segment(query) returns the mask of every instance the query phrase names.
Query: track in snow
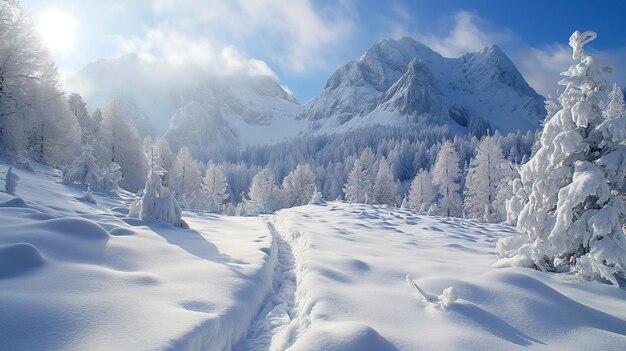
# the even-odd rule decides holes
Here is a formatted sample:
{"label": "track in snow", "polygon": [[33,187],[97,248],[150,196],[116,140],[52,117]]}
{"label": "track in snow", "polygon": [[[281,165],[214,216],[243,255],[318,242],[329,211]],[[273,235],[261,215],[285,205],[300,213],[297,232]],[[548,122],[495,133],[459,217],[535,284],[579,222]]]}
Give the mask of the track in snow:
{"label": "track in snow", "polygon": [[255,319],[251,322],[246,339],[239,343],[234,349],[240,351],[258,351],[262,350],[283,351],[292,344],[299,329],[299,322],[295,301],[297,282],[295,270],[295,259],[291,247],[276,230],[269,219],[266,223],[274,238],[277,248],[278,259],[273,276],[272,287],[272,292],[265,301],[263,307]]}

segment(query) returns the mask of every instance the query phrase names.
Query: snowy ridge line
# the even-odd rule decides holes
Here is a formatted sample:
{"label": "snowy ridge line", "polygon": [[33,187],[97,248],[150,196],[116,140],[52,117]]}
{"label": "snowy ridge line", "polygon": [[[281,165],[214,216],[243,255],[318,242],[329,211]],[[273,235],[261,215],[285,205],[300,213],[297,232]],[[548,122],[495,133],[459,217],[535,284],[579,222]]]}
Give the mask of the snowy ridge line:
{"label": "snowy ridge line", "polygon": [[267,220],[266,224],[273,237],[275,252],[275,265],[272,282],[272,289],[255,319],[251,321],[246,339],[235,346],[234,350],[242,351],[253,350],[284,350],[295,341],[294,336],[299,335],[298,331],[300,326],[298,309],[296,309],[295,296],[297,288],[297,281],[295,269],[296,261],[290,245],[276,230],[271,220]]}

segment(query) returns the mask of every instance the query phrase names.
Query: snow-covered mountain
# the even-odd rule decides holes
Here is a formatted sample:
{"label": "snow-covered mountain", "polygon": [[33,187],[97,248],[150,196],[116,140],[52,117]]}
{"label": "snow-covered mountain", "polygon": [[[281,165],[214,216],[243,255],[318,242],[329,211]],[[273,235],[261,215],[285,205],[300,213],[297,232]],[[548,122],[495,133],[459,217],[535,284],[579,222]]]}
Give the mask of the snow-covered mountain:
{"label": "snow-covered mountain", "polygon": [[175,152],[183,145],[188,146],[196,159],[207,160],[218,152],[229,152],[248,145],[273,143],[308,133],[335,133],[378,124],[403,126],[408,123],[443,124],[460,133],[482,133],[488,128],[504,132],[535,130],[545,114],[544,99],[529,86],[510,59],[497,46],[489,46],[476,53],[469,53],[457,58],[446,58],[410,37],[397,40],[384,40],[371,47],[358,59],[347,63],[332,74],[320,96],[303,106],[271,76],[241,72],[209,73],[201,67],[189,64],[179,65],[170,62],[143,59],[133,54],[110,60],[97,60],[66,80],[66,89],[81,93],[91,108],[105,105],[113,99],[120,100],[126,112],[142,135],[166,136]]}
{"label": "snow-covered mountain", "polygon": [[358,59],[345,64],[330,77],[321,95],[308,103],[299,117],[310,121],[312,129],[322,132],[341,131],[374,124],[400,125],[414,122],[448,124],[461,131],[483,129],[490,126],[503,132],[535,130],[545,114],[544,99],[529,86],[511,60],[496,46],[489,46],[475,53],[469,53],[457,58],[446,58],[415,40],[406,37],[399,40],[383,40],[369,49]]}
{"label": "snow-covered mountain", "polygon": [[301,107],[292,95],[279,85],[272,76],[239,72],[208,72],[201,67],[192,64],[180,65],[164,61],[147,60],[131,54],[116,59],[106,60],[102,59],[87,65],[77,73],[66,80],[66,90],[81,92],[89,108],[102,107],[114,99],[120,101],[126,113],[142,135],[147,135],[154,128],[153,136],[165,135],[173,145],[201,146],[219,141],[228,141],[242,145],[274,142],[294,136],[305,127],[306,123],[291,118],[301,111]]}

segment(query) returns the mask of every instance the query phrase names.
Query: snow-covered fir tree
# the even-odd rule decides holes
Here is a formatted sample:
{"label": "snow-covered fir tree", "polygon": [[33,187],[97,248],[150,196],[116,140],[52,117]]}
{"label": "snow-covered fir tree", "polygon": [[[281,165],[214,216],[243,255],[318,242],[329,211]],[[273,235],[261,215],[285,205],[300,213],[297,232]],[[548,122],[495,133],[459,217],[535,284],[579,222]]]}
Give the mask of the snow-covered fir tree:
{"label": "snow-covered fir tree", "polygon": [[152,160],[150,171],[144,188],[142,197],[130,205],[129,217],[145,220],[150,218],[166,222],[177,227],[186,227],[186,223],[182,219],[182,210],[174,196],[167,187],[163,186],[159,175],[160,169]]}
{"label": "snow-covered fir tree", "polygon": [[622,92],[608,94],[610,89],[602,75],[607,68],[584,51],[584,45],[597,37],[594,32],[581,33],[577,31],[571,35],[569,43],[573,50],[573,59],[580,61],[562,74],[566,77],[559,82],[565,89],[559,98],[561,109],[546,121],[538,143],[538,149],[529,162],[521,167],[521,184],[525,189],[520,200],[524,205],[517,219],[517,229],[526,236],[504,238],[497,242],[503,264],[525,265],[551,271],[573,270],[587,277],[600,277],[618,285],[618,276],[624,277],[626,264],[626,238],[624,234],[624,221],[626,214],[623,196],[626,168],[626,114],[620,102]]}
{"label": "snow-covered fir tree", "polygon": [[317,190],[317,188],[316,187],[309,202],[309,204],[318,205],[322,205],[326,203],[326,202],[323,197],[322,193]]}
{"label": "snow-covered fir tree", "polygon": [[113,162],[117,163],[121,168],[123,177],[119,185],[130,191],[137,191],[143,187],[147,171],[147,161],[143,149],[141,141],[136,131],[125,118],[120,105],[114,101],[106,107],[103,115],[103,119],[99,130],[96,151],[96,157],[103,164],[107,165]]}
{"label": "snow-covered fir tree", "polygon": [[373,203],[378,204],[385,204],[394,206],[398,204],[398,190],[389,165],[385,158],[382,158],[379,163],[377,172],[374,183],[373,192]]}
{"label": "snow-covered fir tree", "polygon": [[461,175],[461,171],[459,167],[459,157],[453,146],[449,141],[445,141],[441,147],[432,170],[433,184],[438,187],[439,193],[439,198],[436,211],[439,215],[451,217],[460,217],[462,204],[459,192],[460,186],[459,182]]}
{"label": "snow-covered fir tree", "polygon": [[5,185],[4,189],[7,194],[15,194],[19,177],[18,175],[13,172],[13,163],[8,169],[6,174],[5,177]]}
{"label": "snow-covered fir tree", "polygon": [[376,174],[376,170],[377,160],[373,151],[371,147],[366,147],[361,153],[359,157],[360,162],[362,167],[364,176],[364,180],[366,185],[364,189],[366,191],[365,198],[363,202],[366,203],[372,204],[375,198],[374,191],[374,185]]}
{"label": "snow-covered fir tree", "polygon": [[354,165],[348,176],[348,179],[344,187],[344,191],[345,197],[348,202],[355,203],[365,203],[367,199],[368,187],[370,183],[360,159],[356,159],[354,162]]}
{"label": "snow-covered fir tree", "polygon": [[411,183],[408,198],[408,203],[411,209],[421,211],[428,211],[435,199],[436,192],[433,186],[432,178],[430,174],[431,173],[421,168]]}
{"label": "snow-covered fir tree", "polygon": [[158,155],[155,160],[157,164],[163,171],[161,175],[163,182],[164,186],[169,186],[169,180],[170,174],[172,170],[174,161],[174,156],[167,140],[160,137],[154,144],[155,151],[155,155]]}
{"label": "snow-covered fir tree", "polygon": [[309,203],[316,186],[316,179],[315,175],[308,164],[300,164],[290,173],[283,179],[283,189],[284,203],[286,207],[305,205]]}
{"label": "snow-covered fir tree", "polygon": [[177,199],[184,207],[194,207],[194,200],[200,191],[201,187],[201,172],[198,164],[192,157],[189,151],[186,147],[182,147],[178,153],[173,163],[172,170],[170,174],[169,181],[171,190],[174,192]]}
{"label": "snow-covered fir tree", "polygon": [[246,203],[251,213],[270,213],[277,209],[278,207],[279,188],[276,184],[273,173],[270,169],[266,168],[258,173],[253,177],[248,196],[249,198]]}
{"label": "snow-covered fir tree", "polygon": [[227,183],[226,178],[221,170],[215,165],[212,164],[207,167],[205,175],[202,179],[202,189],[200,193],[200,197],[198,207],[209,212],[217,213],[221,212],[221,207],[224,202],[229,196],[227,192]]}
{"label": "snow-covered fir tree", "polygon": [[96,132],[98,129],[98,123],[92,117],[87,110],[86,105],[81,95],[77,93],[72,93],[67,97],[70,112],[74,115],[81,129],[81,141],[83,144],[95,142]]}
{"label": "snow-covered fir tree", "polygon": [[500,208],[504,208],[505,203],[498,203],[498,193],[503,183],[509,182],[505,177],[506,173],[507,162],[504,158],[501,146],[496,138],[487,134],[478,144],[476,156],[470,162],[465,182],[464,197],[464,213],[467,218],[473,218],[482,219],[488,221],[496,221],[501,218],[498,214],[502,212]]}
{"label": "snow-covered fir tree", "polygon": [[90,185],[94,188],[98,188],[102,175],[100,168],[97,163],[96,159],[93,155],[93,148],[89,145],[83,145],[83,153],[78,157],[67,167],[65,169],[63,173],[63,184],[79,184]]}

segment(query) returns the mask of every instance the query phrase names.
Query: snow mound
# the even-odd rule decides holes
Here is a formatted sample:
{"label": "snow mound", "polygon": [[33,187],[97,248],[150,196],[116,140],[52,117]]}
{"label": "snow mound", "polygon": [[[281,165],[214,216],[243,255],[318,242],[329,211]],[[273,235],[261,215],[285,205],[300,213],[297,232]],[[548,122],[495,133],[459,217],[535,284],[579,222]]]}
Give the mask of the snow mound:
{"label": "snow mound", "polygon": [[44,264],[44,260],[36,247],[28,243],[17,243],[0,246],[0,279],[16,277],[25,273]]}
{"label": "snow mound", "polygon": [[399,350],[394,345],[380,335],[375,329],[363,324],[351,322],[327,322],[319,325],[312,328],[288,350],[293,351],[353,351],[394,351]]}
{"label": "snow mound", "polygon": [[45,220],[32,226],[37,227],[51,231],[57,232],[72,238],[87,240],[105,240],[109,238],[108,232],[98,224],[90,220],[82,218],[55,218],[53,219]]}

